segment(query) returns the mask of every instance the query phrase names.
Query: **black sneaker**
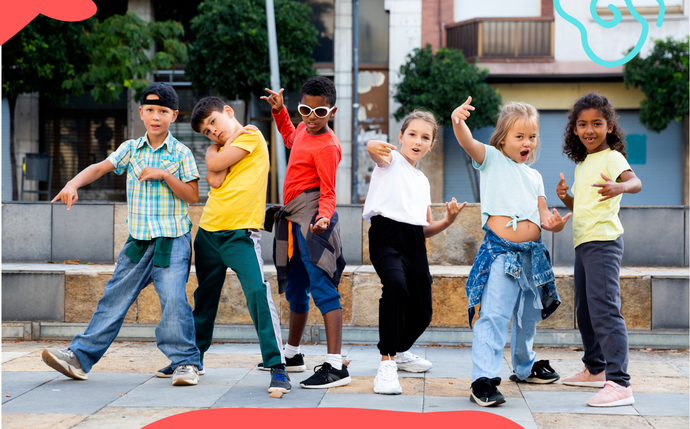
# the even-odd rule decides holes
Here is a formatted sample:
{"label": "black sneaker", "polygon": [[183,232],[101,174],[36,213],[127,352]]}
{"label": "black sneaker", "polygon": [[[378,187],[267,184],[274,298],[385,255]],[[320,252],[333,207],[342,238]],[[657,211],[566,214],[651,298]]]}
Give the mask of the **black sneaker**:
{"label": "black sneaker", "polygon": [[[306,370],[306,366],[303,359],[304,355],[298,352],[294,357],[290,358],[286,358],[286,372],[302,372]],[[263,361],[257,365],[258,370],[270,371],[272,368],[264,368]]]}
{"label": "black sneaker", "polygon": [[486,377],[480,377],[472,383],[471,390],[470,401],[474,402],[483,407],[498,405],[506,402],[504,397],[498,390],[496,386],[500,385],[501,378],[497,377],[490,379]]}
{"label": "black sneaker", "polygon": [[[171,378],[174,372],[174,371],[170,365],[167,366],[155,372],[155,376],[159,378]],[[198,370],[198,375],[205,375],[205,371],[202,365]]]}
{"label": "black sneaker", "polygon": [[270,368],[271,374],[271,382],[268,391],[270,393],[275,391],[279,391],[283,393],[289,393],[291,390],[290,378],[289,377],[284,369],[274,368]]}
{"label": "black sneaker", "polygon": [[550,365],[548,360],[540,360],[535,362],[532,368],[531,373],[525,380],[520,380],[514,372],[509,378],[511,381],[518,382],[524,382],[538,384],[547,384],[552,383],[560,379],[560,377]]}
{"label": "black sneaker", "polygon": [[329,363],[325,362],[324,364],[316,366],[314,369],[315,373],[312,376],[300,383],[301,387],[314,389],[321,388],[327,388],[341,386],[351,383],[351,379],[347,370],[347,367],[344,363],[341,370],[334,369]]}

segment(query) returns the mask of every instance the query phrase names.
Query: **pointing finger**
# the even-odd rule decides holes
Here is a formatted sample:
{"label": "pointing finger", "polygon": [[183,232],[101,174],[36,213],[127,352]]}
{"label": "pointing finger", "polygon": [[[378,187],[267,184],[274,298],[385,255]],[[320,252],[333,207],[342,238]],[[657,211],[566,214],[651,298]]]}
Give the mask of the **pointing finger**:
{"label": "pointing finger", "polygon": [[608,181],[612,181],[612,179],[608,177],[602,172],[600,173],[602,178],[608,182]]}

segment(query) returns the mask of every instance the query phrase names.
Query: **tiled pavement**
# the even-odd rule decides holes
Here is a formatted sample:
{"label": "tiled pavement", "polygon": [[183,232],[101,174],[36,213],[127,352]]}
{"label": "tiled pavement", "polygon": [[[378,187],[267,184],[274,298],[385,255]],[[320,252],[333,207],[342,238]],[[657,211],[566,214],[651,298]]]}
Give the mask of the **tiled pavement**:
{"label": "tiled pavement", "polygon": [[[269,373],[253,368],[260,359],[258,344],[217,344],[206,355],[206,373],[195,387],[171,387],[169,379],[157,379],[151,374],[168,362],[152,343],[115,343],[91,372],[87,382],[71,380],[49,369],[39,358],[42,347],[66,348],[64,342],[3,342],[2,347],[2,428],[99,429],[118,428],[139,428],[168,416],[194,410],[224,407],[287,408],[337,407],[426,412],[479,410],[504,416],[526,428],[689,428],[689,351],[631,350],[629,366],[636,402],[633,406],[610,408],[591,408],[585,402],[597,389],[570,387],[557,383],[550,385],[515,384],[507,380],[511,372],[509,348],[505,350],[500,376],[504,380],[499,388],[508,401],[496,408],[480,408],[468,400],[471,372],[471,349],[462,347],[420,347],[412,351],[431,360],[435,367],[426,374],[399,373],[404,395],[386,396],[373,394],[373,381],[380,356],[375,346],[344,346],[342,352],[354,381],[347,386],[325,390],[301,389],[298,382],[311,375],[313,367],[325,359],[326,348],[322,345],[302,345],[308,369],[305,373],[291,373],[293,391],[279,399],[269,398],[267,391]],[[578,350],[539,348],[538,359],[548,359],[561,376],[572,374],[582,367]]]}

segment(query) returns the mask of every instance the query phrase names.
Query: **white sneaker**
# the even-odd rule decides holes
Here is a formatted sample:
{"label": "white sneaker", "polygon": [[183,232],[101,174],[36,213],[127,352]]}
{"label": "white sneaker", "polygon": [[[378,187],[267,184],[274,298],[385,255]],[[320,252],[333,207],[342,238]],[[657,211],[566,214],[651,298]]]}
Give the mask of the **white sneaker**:
{"label": "white sneaker", "polygon": [[416,355],[415,355],[408,351],[403,352],[395,354],[395,362],[397,365],[397,369],[403,371],[417,373],[425,372],[431,369],[433,365],[431,362]]}
{"label": "white sneaker", "polygon": [[192,365],[179,365],[174,371],[172,375],[172,386],[180,386],[197,385],[199,377],[199,372],[196,366]]}
{"label": "white sneaker", "polygon": [[402,389],[398,379],[396,363],[391,360],[385,360],[380,363],[377,374],[374,381],[374,389],[375,393],[395,395],[394,394],[402,394]]}

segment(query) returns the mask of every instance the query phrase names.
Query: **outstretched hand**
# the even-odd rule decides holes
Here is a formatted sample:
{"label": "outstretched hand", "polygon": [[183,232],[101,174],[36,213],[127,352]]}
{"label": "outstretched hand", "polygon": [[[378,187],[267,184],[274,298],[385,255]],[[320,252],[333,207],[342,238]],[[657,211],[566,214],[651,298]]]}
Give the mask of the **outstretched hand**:
{"label": "outstretched hand", "polygon": [[460,106],[455,109],[451,115],[451,119],[454,124],[459,124],[461,120],[464,121],[468,119],[470,115],[470,110],[475,110],[474,106],[470,105],[472,98],[470,95],[467,100]]}
{"label": "outstretched hand", "polygon": [[323,217],[325,218],[321,218],[315,223],[317,224],[310,224],[310,231],[314,234],[319,234],[327,230],[329,226],[330,222],[330,219]]}
{"label": "outstretched hand", "polygon": [[565,217],[561,217],[558,211],[554,207],[553,214],[546,221],[541,223],[542,228],[547,231],[560,232],[563,228],[569,219],[572,215],[572,213],[568,213]]}
{"label": "outstretched hand", "polygon": [[371,158],[378,164],[377,159],[382,163],[389,166],[392,158],[391,155],[392,151],[397,150],[396,146],[392,144],[383,141],[377,140],[370,140],[367,145],[367,150],[369,153]]}
{"label": "outstretched hand", "polygon": [[461,210],[466,206],[467,202],[465,202],[458,204],[456,199],[453,196],[451,202],[445,202],[446,208],[446,213],[445,217],[448,225],[451,225],[456,219]]}
{"label": "outstretched hand", "polygon": [[75,204],[78,199],[77,189],[68,182],[65,186],[56,196],[51,202],[53,203],[59,200],[63,203],[67,205],[67,210],[70,210],[71,206]]}
{"label": "outstretched hand", "polygon": [[273,110],[278,111],[282,110],[284,106],[283,96],[282,95],[284,90],[282,87],[277,93],[267,88],[264,89],[271,95],[269,96],[261,96],[260,99],[266,100],[271,106]]}
{"label": "outstretched hand", "polygon": [[624,186],[622,183],[618,183],[608,177],[601,171],[601,177],[606,181],[603,183],[595,183],[590,186],[602,188],[597,192],[604,197],[597,200],[600,202],[614,197],[624,192]]}

